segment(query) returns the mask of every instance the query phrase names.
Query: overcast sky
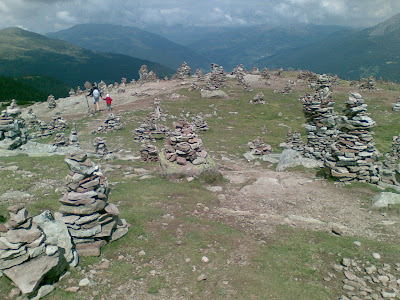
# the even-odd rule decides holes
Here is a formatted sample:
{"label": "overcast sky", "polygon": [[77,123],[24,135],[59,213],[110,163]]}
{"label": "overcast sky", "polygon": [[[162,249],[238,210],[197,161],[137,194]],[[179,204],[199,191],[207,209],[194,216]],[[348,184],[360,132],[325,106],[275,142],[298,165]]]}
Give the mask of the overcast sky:
{"label": "overcast sky", "polygon": [[0,0],[0,28],[16,26],[39,33],[46,33],[68,28],[76,24],[89,23],[107,23],[132,26],[157,25],[173,25],[177,24],[207,26],[222,25],[224,26],[261,23],[287,24],[295,22],[302,22],[318,24],[335,24],[362,27],[372,26],[400,12],[400,0],[131,0],[24,0]]}

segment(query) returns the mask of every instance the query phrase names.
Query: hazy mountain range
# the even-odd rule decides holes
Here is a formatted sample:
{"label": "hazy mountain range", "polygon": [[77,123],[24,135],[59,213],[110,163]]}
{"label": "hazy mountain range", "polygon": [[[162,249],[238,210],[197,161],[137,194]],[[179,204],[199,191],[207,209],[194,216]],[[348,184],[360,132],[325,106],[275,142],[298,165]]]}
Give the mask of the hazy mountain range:
{"label": "hazy mountain range", "polygon": [[200,55],[188,48],[173,42],[159,35],[133,27],[105,24],[80,24],[65,30],[46,34],[46,36],[66,41],[84,48],[103,52],[116,53],[126,55],[159,63],[175,70],[185,61],[194,69],[208,67],[209,62],[206,57]]}

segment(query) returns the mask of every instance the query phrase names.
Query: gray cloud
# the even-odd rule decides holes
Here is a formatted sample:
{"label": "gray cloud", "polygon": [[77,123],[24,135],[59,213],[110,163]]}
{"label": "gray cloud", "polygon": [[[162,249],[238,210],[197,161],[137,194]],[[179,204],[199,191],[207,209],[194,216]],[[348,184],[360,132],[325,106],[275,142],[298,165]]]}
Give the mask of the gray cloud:
{"label": "gray cloud", "polygon": [[43,33],[67,28],[76,24],[85,23],[106,23],[141,26],[148,25],[172,25],[177,24],[207,26],[221,26],[268,23],[275,24],[283,23],[304,22],[319,24],[336,24],[352,26],[371,26],[388,18],[400,11],[400,1],[396,0],[247,0],[136,0],[132,1],[120,0],[66,0],[0,0],[0,28],[19,26],[35,32]]}

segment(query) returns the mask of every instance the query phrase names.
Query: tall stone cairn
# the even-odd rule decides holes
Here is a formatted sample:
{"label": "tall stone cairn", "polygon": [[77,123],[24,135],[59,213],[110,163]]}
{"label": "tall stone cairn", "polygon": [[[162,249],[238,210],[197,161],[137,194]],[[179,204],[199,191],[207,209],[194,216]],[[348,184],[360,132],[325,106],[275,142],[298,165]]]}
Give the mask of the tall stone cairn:
{"label": "tall stone cairn", "polygon": [[260,92],[258,93],[257,93],[249,103],[252,104],[265,104],[265,98],[264,100],[265,95],[261,92]]}
{"label": "tall stone cairn", "polygon": [[53,95],[49,95],[47,100],[48,106],[49,109],[53,109],[56,108],[57,104],[56,105],[55,97]]}
{"label": "tall stone cairn", "polygon": [[392,110],[396,112],[399,111],[400,111],[400,97],[399,97],[396,102],[396,103],[393,104]]}
{"label": "tall stone cairn", "polygon": [[149,143],[146,143],[141,145],[140,153],[141,155],[141,160],[147,162],[158,161],[158,155],[159,151],[157,147]]}
{"label": "tall stone cairn", "polygon": [[178,69],[176,74],[177,78],[182,80],[190,77],[191,75],[191,69],[189,65],[185,62],[184,62]]}
{"label": "tall stone cairn", "polygon": [[261,137],[258,137],[252,141],[248,143],[249,148],[252,155],[260,156],[268,154],[272,152],[272,148],[270,144],[265,143]]}
{"label": "tall stone cairn", "polygon": [[378,162],[378,167],[380,176],[380,180],[386,183],[394,185],[400,185],[400,170],[399,166],[400,160],[400,135],[398,136],[393,136],[392,141],[392,145],[391,149],[389,153],[385,154],[384,160]]}
{"label": "tall stone cairn", "polygon": [[106,141],[102,138],[100,137],[96,137],[94,143],[96,155],[97,154],[101,156],[104,156],[108,154],[109,152],[106,145]]}
{"label": "tall stone cairn", "polygon": [[222,66],[217,65],[219,64],[212,63],[211,66],[211,72],[209,77],[206,81],[206,86],[204,87],[208,90],[217,90],[225,86],[226,84],[226,75]]}
{"label": "tall stone cairn", "polygon": [[334,102],[328,98],[321,98],[319,93],[317,92],[312,96],[309,94],[300,99],[303,105],[303,111],[306,118],[306,124],[303,125],[307,133],[307,143],[304,147],[304,156],[310,158],[314,158],[322,161],[327,153],[330,153],[330,145],[336,141],[339,133],[337,126],[339,119],[334,110]]}
{"label": "tall stone cairn", "polygon": [[361,78],[360,81],[360,89],[366,90],[370,91],[375,90],[377,89],[376,84],[375,78],[372,76],[371,76],[367,78]]}
{"label": "tall stone cairn", "polygon": [[206,122],[202,116],[203,115],[197,115],[193,118],[193,122],[191,124],[195,131],[208,131],[209,129],[207,122]]}
{"label": "tall stone cairn", "polygon": [[120,117],[116,116],[112,113],[110,113],[107,117],[103,124],[97,128],[97,131],[93,131],[92,133],[106,133],[118,130],[120,130],[123,128],[123,124],[121,122]]}
{"label": "tall stone cairn", "polygon": [[19,147],[27,142],[27,138],[25,124],[25,120],[20,117],[21,111],[15,100],[13,100],[10,106],[8,106],[6,110],[2,111],[0,115],[0,149],[12,150]]}
{"label": "tall stone cairn", "polygon": [[271,77],[269,73],[267,68],[265,68],[267,67],[263,68],[261,75],[262,78],[266,80],[269,80]]}
{"label": "tall stone cairn", "polygon": [[206,159],[208,155],[207,151],[205,150],[201,139],[197,137],[192,126],[185,119],[181,119],[174,123],[175,130],[170,137],[166,139],[166,144],[164,149],[162,150],[165,157],[169,162],[174,162],[180,165],[186,165],[188,164],[199,165],[206,162]]}
{"label": "tall stone cairn", "polygon": [[142,65],[139,71],[139,77],[140,77],[138,81],[139,83],[152,82],[157,81],[158,78],[156,74],[152,71],[149,72],[147,65]]}
{"label": "tall stone cairn", "polygon": [[70,171],[66,178],[67,192],[60,200],[61,204],[59,211],[62,215],[61,218],[67,226],[74,242],[77,250],[80,255],[87,256],[99,256],[101,247],[107,243],[118,239],[127,233],[130,225],[123,219],[119,219],[119,211],[116,205],[107,202],[109,197],[110,189],[107,179],[103,174],[98,166],[88,159],[86,154],[78,153],[68,153],[65,159]]}
{"label": "tall stone cairn", "polygon": [[378,153],[372,136],[370,132],[375,123],[367,114],[367,105],[362,98],[360,94],[356,93],[351,93],[346,103],[345,114],[342,118],[340,126],[340,133],[337,141],[330,146],[331,152],[326,155],[325,164],[330,170],[332,176],[343,182],[358,180],[358,181],[375,183],[379,181],[379,175],[376,168],[375,159]]}

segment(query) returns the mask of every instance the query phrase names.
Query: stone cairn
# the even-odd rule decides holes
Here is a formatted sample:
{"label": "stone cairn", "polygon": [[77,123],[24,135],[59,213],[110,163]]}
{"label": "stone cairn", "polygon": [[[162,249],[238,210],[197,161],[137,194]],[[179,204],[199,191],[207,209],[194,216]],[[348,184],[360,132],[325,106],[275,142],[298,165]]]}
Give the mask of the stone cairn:
{"label": "stone cairn", "polygon": [[250,74],[255,75],[260,75],[260,72],[258,68],[257,67],[253,67],[251,71],[250,70]]}
{"label": "stone cairn", "polygon": [[204,149],[203,144],[201,139],[197,137],[192,126],[185,119],[181,119],[173,123],[175,130],[166,140],[166,144],[164,149],[162,150],[165,157],[169,162],[177,163],[179,165],[185,165],[189,164],[198,165],[206,163],[206,159],[208,155],[207,151]]}
{"label": "stone cairn", "polygon": [[385,160],[378,162],[378,167],[380,176],[380,180],[386,183],[393,185],[400,185],[400,176],[399,178],[400,169],[398,167],[400,160],[400,136],[393,136],[392,141],[392,145],[391,149],[389,153],[385,154]]}
{"label": "stone cairn", "polygon": [[55,133],[56,132],[64,131],[68,129],[68,122],[61,117],[60,113],[56,113],[52,120],[52,121],[47,124],[43,121],[39,121],[39,128],[40,132],[34,135],[39,138],[43,138],[51,135]]}
{"label": "stone cairn", "polygon": [[191,124],[195,131],[208,131],[209,129],[207,122],[205,121],[201,115],[198,115],[193,118],[193,122]]}
{"label": "stone cairn", "polygon": [[69,92],[69,97],[75,96],[76,94],[74,89],[72,87]]}
{"label": "stone cairn", "polygon": [[103,94],[105,94],[109,92],[108,89],[108,88],[105,82],[102,80],[98,85],[98,87],[99,91]]}
{"label": "stone cairn", "polygon": [[299,70],[298,76],[297,78],[301,80],[309,81],[309,82],[313,81],[316,82],[318,78],[317,79],[317,74],[316,74],[312,72],[307,70],[303,71],[304,70]]}
{"label": "stone cairn", "polygon": [[108,154],[109,152],[107,148],[106,143],[104,139],[100,137],[96,137],[94,143],[96,155],[97,154],[101,156],[104,156]]}
{"label": "stone cairn", "polygon": [[[156,139],[163,139],[170,134],[170,129],[166,126],[158,123],[159,120],[165,120],[165,116],[162,113],[160,104],[156,104],[155,112],[148,115],[146,121],[144,122],[137,128],[133,131],[134,141],[142,142],[142,143],[150,141],[155,142]],[[162,100],[158,98],[155,102],[160,101]]]}
{"label": "stone cairn", "polygon": [[267,68],[265,68],[267,67],[263,68],[261,75],[262,78],[266,80],[269,80],[271,77],[269,73]]}
{"label": "stone cairn", "polygon": [[188,91],[193,91],[199,89],[198,84],[198,83],[194,81],[194,83],[193,81],[188,89]]}
{"label": "stone cairn", "polygon": [[295,150],[299,152],[304,152],[305,143],[304,142],[302,138],[301,133],[297,130],[296,130],[292,133],[291,129],[290,131],[289,129],[286,136],[286,144],[288,148]]}
{"label": "stone cairn", "polygon": [[370,91],[378,89],[376,87],[376,82],[374,77],[372,76],[371,76],[367,78],[361,78],[360,81],[360,89],[366,90]]}
{"label": "stone cairn", "polygon": [[274,75],[277,77],[283,77],[283,73],[284,69],[282,68],[281,68],[277,70]]}
{"label": "stone cairn", "polygon": [[69,143],[72,147],[73,146],[79,147],[79,141],[77,132],[76,128],[73,128],[71,131],[69,138]]}
{"label": "stone cairn", "polygon": [[115,116],[113,113],[110,113],[104,122],[104,124],[98,127],[97,130],[92,132],[93,134],[98,133],[107,133],[113,131],[120,130],[124,127],[123,126],[120,120],[120,117]]}
{"label": "stone cairn", "polygon": [[25,296],[34,296],[39,288],[41,284],[51,284],[58,280],[61,274],[65,272],[69,265],[76,266],[78,262],[78,256],[72,245],[71,238],[65,225],[61,222],[55,221],[50,212],[46,211],[40,215],[33,218],[29,216],[27,211],[23,204],[20,204],[8,207],[10,217],[7,223],[1,224],[0,231],[1,235],[0,240],[0,269],[6,276],[12,280]]}
{"label": "stone cairn", "polygon": [[252,141],[248,143],[248,145],[250,149],[250,154],[258,156],[262,156],[268,154],[272,152],[272,148],[269,144],[265,143],[261,137],[258,137]]}
{"label": "stone cairn", "polygon": [[37,116],[33,113],[33,109],[31,108],[30,107],[27,113],[27,116],[25,121],[26,127],[27,130],[38,129],[38,121]]}
{"label": "stone cairn", "polygon": [[177,78],[182,80],[190,77],[191,73],[191,69],[185,61],[178,69],[176,74]]}
{"label": "stone cairn", "polygon": [[138,81],[140,83],[150,82],[154,82],[158,80],[158,78],[156,74],[152,71],[149,72],[148,69],[147,65],[142,65],[139,71],[139,77],[140,77]]}
{"label": "stone cairn", "polygon": [[141,160],[147,162],[157,161],[159,160],[158,155],[159,151],[157,147],[149,143],[145,143],[141,145],[140,153],[141,155]]}
{"label": "stone cairn", "polygon": [[0,117],[0,149],[12,150],[19,147],[27,142],[25,123],[24,119],[20,118],[21,111],[15,100],[13,100],[6,110],[2,111]]}
{"label": "stone cairn", "polygon": [[330,146],[331,152],[326,155],[325,164],[330,170],[333,177],[338,178],[339,181],[346,182],[354,180],[365,182],[378,183],[379,177],[375,164],[375,159],[378,153],[374,143],[373,138],[370,132],[371,128],[375,126],[375,122],[367,115],[367,105],[362,98],[360,94],[356,93],[351,93],[346,103],[346,107],[344,111],[345,115],[342,119],[340,126],[340,133],[337,141]]}
{"label": "stone cairn", "polygon": [[400,111],[400,96],[394,104],[394,106],[393,104],[392,110],[396,112],[399,111]]}
{"label": "stone cairn", "polygon": [[317,92],[312,96],[309,94],[300,99],[303,105],[303,111],[307,120],[304,126],[307,133],[307,143],[304,148],[304,156],[310,158],[314,158],[322,161],[326,155],[331,152],[329,146],[336,141],[339,133],[337,128],[338,118],[334,110],[334,102],[327,98],[321,98],[319,93]]}
{"label": "stone cairn", "polygon": [[107,203],[110,190],[107,179],[99,168],[88,158],[86,154],[76,153],[68,153],[65,160],[71,172],[66,176],[67,192],[60,200],[61,204],[59,211],[61,214],[61,218],[67,226],[74,242],[77,250],[80,255],[87,256],[99,256],[101,247],[107,243],[115,240],[126,234],[130,225],[123,219],[119,219],[119,210],[113,203]]}
{"label": "stone cairn", "polygon": [[48,106],[49,109],[53,109],[56,108],[57,104],[56,105],[55,97],[53,95],[49,95],[47,100]]}
{"label": "stone cairn", "polygon": [[198,78],[199,81],[204,81],[205,79],[205,77],[203,73],[200,69],[196,69],[194,76],[194,77]]}
{"label": "stone cairn", "polygon": [[260,93],[257,93],[254,97],[249,103],[252,104],[265,104],[264,95],[262,92],[258,92]]}
{"label": "stone cairn", "polygon": [[69,145],[69,141],[67,137],[66,137],[64,133],[57,133],[53,141],[53,145],[60,147],[68,146]]}
{"label": "stone cairn", "polygon": [[286,84],[282,93],[285,95],[287,95],[291,94],[292,90],[292,84],[293,84],[291,80],[289,80],[291,79],[287,80]]}
{"label": "stone cairn", "polygon": [[206,87],[205,85],[206,90],[218,90],[226,85],[226,74],[225,74],[222,66],[218,66],[218,64],[212,63],[211,66],[211,73],[209,79],[206,80]]}

